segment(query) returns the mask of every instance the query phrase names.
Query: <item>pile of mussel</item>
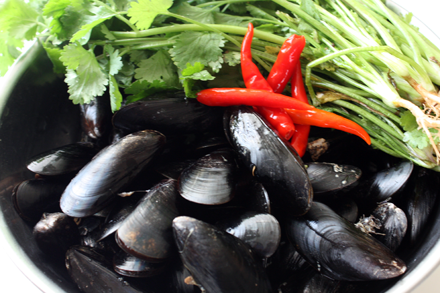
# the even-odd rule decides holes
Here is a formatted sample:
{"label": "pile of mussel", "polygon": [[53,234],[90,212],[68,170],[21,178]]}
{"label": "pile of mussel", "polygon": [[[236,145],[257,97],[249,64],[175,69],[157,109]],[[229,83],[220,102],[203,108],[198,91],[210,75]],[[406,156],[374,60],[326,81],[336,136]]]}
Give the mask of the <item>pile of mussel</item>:
{"label": "pile of mussel", "polygon": [[20,216],[34,226],[35,240],[43,253],[64,261],[67,271],[80,290],[87,292],[300,292],[361,292],[385,281],[403,276],[408,267],[398,254],[402,246],[413,246],[419,241],[436,199],[439,174],[386,155],[367,146],[358,137],[327,129],[312,129],[311,138],[315,144],[324,141],[319,155],[308,153],[302,158],[250,107],[219,108],[207,106],[174,94],[128,104],[113,115],[102,100],[82,107],[82,123],[84,134],[82,141],[50,150],[31,159],[26,167],[36,174],[34,179],[27,180],[16,186],[11,197]]}

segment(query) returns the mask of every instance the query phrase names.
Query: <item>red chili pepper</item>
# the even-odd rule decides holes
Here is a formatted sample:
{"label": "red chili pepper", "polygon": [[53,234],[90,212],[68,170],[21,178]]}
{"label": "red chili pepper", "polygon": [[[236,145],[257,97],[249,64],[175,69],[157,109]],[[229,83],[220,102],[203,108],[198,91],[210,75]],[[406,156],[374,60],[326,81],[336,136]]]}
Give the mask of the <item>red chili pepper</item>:
{"label": "red chili pepper", "polygon": [[309,133],[310,133],[310,125],[307,125],[295,124],[295,131],[290,142],[291,146],[295,149],[300,157],[303,157],[307,149]]}
{"label": "red chili pepper", "polygon": [[[197,100],[202,103],[209,106],[230,106],[239,105],[258,106],[284,108],[295,124],[301,124],[333,128],[357,135],[363,139],[369,144],[371,144],[370,138],[367,132],[360,126],[354,122],[333,113],[317,109],[314,107],[298,100],[285,96],[281,94],[273,93],[262,90],[235,88],[213,88],[200,91],[197,95]],[[296,111],[298,110],[308,110],[306,111]]]}
{"label": "red chili pepper", "polygon": [[201,90],[197,95],[197,100],[202,103],[209,106],[228,106],[239,105],[258,106],[282,108],[289,108],[301,110],[314,110],[316,108],[308,104],[284,95],[256,89],[230,88],[212,88]]}
{"label": "red chili pepper", "polygon": [[245,88],[267,90],[265,91],[273,92],[273,89],[262,75],[257,66],[253,63],[252,59],[251,46],[253,35],[253,27],[252,23],[249,23],[247,32],[243,40],[241,50],[241,62],[242,74],[246,87]]}
{"label": "red chili pepper", "polygon": [[304,36],[292,35],[284,42],[278,55],[277,59],[272,68],[267,80],[275,93],[281,93],[292,76],[299,59],[300,55],[304,48],[306,43]]}
{"label": "red chili pepper", "polygon": [[[252,61],[251,45],[253,36],[253,27],[252,23],[249,23],[247,32],[244,37],[241,49],[241,65],[243,78],[247,88],[252,89],[258,89],[265,90],[269,92],[273,92],[272,88],[267,81],[266,81],[256,65]],[[280,137],[282,137],[288,140],[292,137],[295,130],[295,127],[289,115],[282,108],[256,107],[257,112],[263,116],[277,131]]]}
{"label": "red chili pepper", "polygon": [[285,109],[292,119],[295,124],[309,125],[327,128],[332,128],[344,131],[358,136],[364,140],[367,144],[371,145],[371,140],[367,132],[360,126],[356,123],[350,120],[333,113],[322,110],[316,108],[312,110],[307,110]]}
{"label": "red chili pepper", "polygon": [[[298,153],[300,157],[304,156],[305,152],[306,152],[310,130],[310,125],[304,125],[296,124],[295,127],[295,132],[292,137],[291,144],[295,149]],[[299,100],[308,103],[308,100],[303,80],[302,76],[301,67],[301,63],[299,59],[296,65],[294,73],[292,76],[291,80],[292,96],[296,97]]]}

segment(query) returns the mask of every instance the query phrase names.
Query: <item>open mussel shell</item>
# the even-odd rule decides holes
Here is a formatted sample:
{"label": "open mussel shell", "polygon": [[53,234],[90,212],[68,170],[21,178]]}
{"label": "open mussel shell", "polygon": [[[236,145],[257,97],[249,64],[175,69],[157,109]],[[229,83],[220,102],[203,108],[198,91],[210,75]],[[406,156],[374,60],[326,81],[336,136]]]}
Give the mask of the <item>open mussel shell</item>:
{"label": "open mussel shell", "polygon": [[241,106],[231,108],[225,112],[224,121],[225,132],[230,142],[239,155],[240,158],[245,167],[262,183],[267,190],[272,202],[280,208],[288,212],[293,215],[301,215],[306,213],[310,207],[313,196],[313,190],[307,173],[301,159],[293,148],[287,143],[279,138],[278,136],[258,114],[250,107]]}
{"label": "open mussel shell", "polygon": [[362,175],[362,171],[358,168],[353,166],[347,165],[343,165],[332,163],[315,162],[311,162],[306,164],[306,169],[310,179],[313,189],[315,195],[339,190],[347,187],[357,182]]}
{"label": "open mussel shell", "polygon": [[222,149],[211,153],[204,156],[183,170],[178,181],[178,189],[181,196],[187,200],[195,203],[209,205],[216,205],[225,203],[231,200],[234,194],[236,185],[237,164],[235,160],[235,156],[233,151],[229,149]]}
{"label": "open mussel shell", "polygon": [[137,257],[152,262],[161,262],[166,260],[173,253],[174,245],[172,231],[172,220],[179,215],[176,205],[176,201],[179,196],[177,190],[175,180],[166,180],[153,187],[145,196],[135,209],[123,222],[116,233],[116,240],[118,244],[124,251]]}
{"label": "open mussel shell", "polygon": [[216,125],[221,123],[221,116],[224,111],[220,108],[207,106],[200,103],[195,99],[187,99],[183,97],[175,97],[156,100],[140,101],[128,104],[115,113],[113,117],[113,126],[128,133],[130,133],[145,129],[155,129],[167,135],[190,133],[198,133],[210,130]]}
{"label": "open mussel shell", "polygon": [[68,184],[67,180],[48,178],[38,178],[24,181],[15,187],[12,194],[12,199],[15,209],[22,218],[28,221],[38,222],[44,212],[60,212],[59,201],[62,194]]}
{"label": "open mussel shell", "polygon": [[105,292],[147,293],[148,292],[153,293],[153,291],[146,291],[135,288],[120,275],[119,275],[111,269],[111,265],[105,256],[88,247],[74,246],[67,251],[65,263],[70,276],[77,285],[81,291],[88,293]]}
{"label": "open mussel shell", "polygon": [[306,215],[296,218],[291,218],[287,224],[287,235],[299,252],[313,267],[324,275],[335,280],[355,281],[378,280],[393,278],[402,275],[406,270],[406,264],[400,259],[390,250],[380,242],[369,235],[360,231],[351,223],[339,216],[324,204],[315,201]]}
{"label": "open mussel shell", "polygon": [[39,248],[48,255],[55,256],[64,256],[67,250],[72,246],[80,243],[80,236],[78,228],[73,219],[62,213],[56,212],[58,213],[44,213],[41,219],[33,228],[33,236]]}
{"label": "open mussel shell", "polygon": [[219,222],[215,225],[224,230],[230,234],[242,240],[249,245],[253,252],[262,257],[269,257],[274,254],[279,245],[281,237],[281,230],[280,225],[276,218],[269,214],[265,214],[254,212],[249,212],[234,218],[229,218]]}
{"label": "open mussel shell", "polygon": [[30,159],[27,164],[27,168],[31,171],[39,175],[54,176],[67,174],[79,171],[83,167],[95,156],[98,151],[91,143],[76,142],[72,144],[66,145],[38,154]]}
{"label": "open mussel shell", "polygon": [[150,277],[162,273],[166,267],[167,263],[153,263],[140,259],[121,250],[114,256],[113,261],[113,267],[115,271],[119,274],[124,276],[131,277],[141,278]]}
{"label": "open mussel shell", "polygon": [[407,229],[407,218],[403,210],[399,208],[394,204],[389,202],[381,204],[374,210],[372,214],[378,221],[380,227],[373,236],[393,251],[396,251],[400,245],[406,233]]}
{"label": "open mussel shell", "polygon": [[72,217],[84,217],[92,215],[106,206],[116,195],[122,188],[132,181],[135,177],[150,161],[158,151],[162,148],[165,143],[165,136],[158,132],[153,130],[144,130],[133,134],[127,135],[117,142],[101,150],[74,178],[67,187],[62,196],[60,201],[60,205],[63,212]]}
{"label": "open mussel shell", "polygon": [[195,282],[205,289],[208,292],[237,292],[248,293],[272,292],[271,286],[263,269],[254,258],[247,245],[237,238],[206,223],[190,217],[181,216],[174,219],[173,223],[174,237],[183,263],[190,272]]}

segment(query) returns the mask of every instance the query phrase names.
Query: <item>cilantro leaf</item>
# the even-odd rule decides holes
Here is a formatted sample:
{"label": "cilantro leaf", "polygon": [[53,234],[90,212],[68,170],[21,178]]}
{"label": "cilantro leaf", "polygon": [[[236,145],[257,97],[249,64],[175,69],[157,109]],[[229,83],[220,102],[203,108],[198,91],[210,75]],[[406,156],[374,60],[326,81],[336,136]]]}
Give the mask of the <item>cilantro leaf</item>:
{"label": "cilantro leaf", "polygon": [[128,87],[125,89],[125,93],[129,95],[127,98],[127,103],[131,103],[136,101],[141,100],[148,96],[157,92],[159,92],[169,88],[163,81],[155,80],[155,81],[151,83],[145,80],[137,80]]}
{"label": "cilantro leaf", "polygon": [[131,7],[128,11],[128,15],[130,18],[130,22],[136,25],[136,27],[142,30],[144,29],[148,29],[151,25],[157,15],[162,14],[168,14],[168,9],[172,6],[173,2],[172,0],[140,0],[137,2],[131,2]]}
{"label": "cilantro leaf", "polygon": [[182,77],[181,78],[186,96],[192,98],[196,98],[196,93],[199,89],[197,91],[193,90],[193,88],[195,84],[195,80],[201,80],[203,81],[212,80],[215,78],[206,70],[204,70],[204,65],[199,62],[196,62],[193,67],[192,65],[188,63],[186,68],[181,72]]}
{"label": "cilantro leaf", "polygon": [[109,56],[109,58],[108,71],[110,75],[114,75],[118,73],[119,71],[123,66],[122,58],[119,55],[119,50],[115,50],[111,45],[105,45],[104,49],[105,51]]}
{"label": "cilantro leaf", "polygon": [[178,14],[198,21],[198,22],[210,24],[216,23],[214,21],[213,9],[205,9],[194,6],[192,6],[185,2],[176,7],[176,8],[172,10],[173,12]]}
{"label": "cilantro leaf", "polygon": [[241,63],[241,57],[240,52],[230,51],[229,51],[224,54],[224,58],[227,64],[231,66],[235,66]]}
{"label": "cilantro leaf", "polygon": [[68,91],[70,95],[70,98],[74,104],[83,103],[90,103],[94,97],[102,95],[104,92],[108,83],[108,77],[103,72],[93,52],[94,51],[84,49],[84,48],[76,43],[65,46],[65,47],[61,53],[60,59],[67,68],[66,78],[65,81],[69,87]]}
{"label": "cilantro leaf", "polygon": [[92,29],[106,20],[111,18],[116,15],[116,12],[112,10],[107,6],[91,6],[88,11],[88,12],[93,14],[84,16],[84,21],[87,24],[82,25],[80,30],[73,35],[70,41],[74,42],[83,38],[86,38],[85,42],[87,42]]}
{"label": "cilantro leaf", "polygon": [[47,55],[52,62],[53,66],[54,66],[53,69],[55,73],[65,74],[66,73],[66,69],[65,67],[60,59],[62,50],[59,48],[54,48],[48,47],[46,44],[43,46],[47,54]]}
{"label": "cilantro leaf", "polygon": [[24,39],[28,40],[32,40],[36,35],[39,24],[37,21],[39,14],[32,6],[27,4],[21,0],[9,0],[4,2],[0,10],[0,26],[4,31],[8,31],[9,35],[14,38],[20,40]]}
{"label": "cilantro leaf", "polygon": [[14,62],[20,53],[16,48],[20,48],[23,47],[23,42],[14,38],[10,37],[8,33],[4,31],[0,31],[0,76],[2,76],[6,73],[8,69]]}
{"label": "cilantro leaf", "polygon": [[[222,48],[225,43],[224,37],[214,32],[202,32],[188,31],[182,33],[176,37],[177,39],[175,44],[172,49],[169,50],[175,64],[182,69],[186,68],[186,64],[189,63],[193,65],[197,62],[199,62],[206,66],[208,65],[217,70],[217,69],[221,68],[222,58]],[[193,48],[199,48],[196,50]]]}
{"label": "cilantro leaf", "polygon": [[176,69],[167,51],[163,50],[159,50],[158,52],[149,58],[140,62],[139,67],[135,71],[135,78],[143,81],[143,80],[147,81],[151,83],[155,81],[160,81],[171,87],[179,87],[177,72],[176,74]]}
{"label": "cilantro leaf", "polygon": [[203,70],[205,66],[199,62],[196,62],[193,67],[192,65],[188,63],[186,68],[181,73],[184,78],[186,77],[190,77],[194,79],[205,80],[211,80],[215,78],[211,76],[208,71],[204,70]]}
{"label": "cilantro leaf", "polygon": [[411,147],[422,149],[423,149],[431,144],[430,143],[429,139],[422,129],[413,129],[415,130],[405,132],[403,137],[403,141],[408,143]]}

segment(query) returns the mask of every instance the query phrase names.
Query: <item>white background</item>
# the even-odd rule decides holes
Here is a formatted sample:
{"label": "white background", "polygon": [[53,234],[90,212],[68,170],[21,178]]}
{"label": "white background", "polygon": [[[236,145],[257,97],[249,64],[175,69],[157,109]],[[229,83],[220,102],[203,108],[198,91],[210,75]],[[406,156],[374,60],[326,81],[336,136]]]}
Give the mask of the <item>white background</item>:
{"label": "white background", "polygon": [[[15,292],[20,293],[24,292],[29,293],[41,293],[41,291],[32,284],[18,269],[4,252],[5,250],[0,247],[0,286],[5,289],[0,290],[1,292],[6,293]],[[440,6],[436,0],[395,0],[396,3],[410,11],[430,28],[440,37],[440,20],[439,8]],[[423,293],[440,292],[440,268],[439,268],[419,286],[412,293]]]}

